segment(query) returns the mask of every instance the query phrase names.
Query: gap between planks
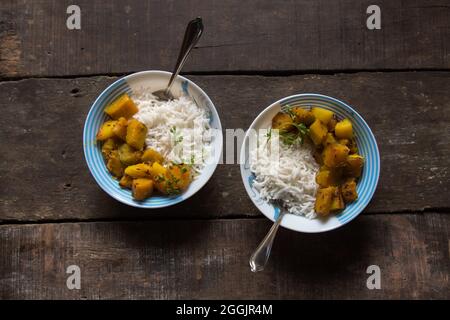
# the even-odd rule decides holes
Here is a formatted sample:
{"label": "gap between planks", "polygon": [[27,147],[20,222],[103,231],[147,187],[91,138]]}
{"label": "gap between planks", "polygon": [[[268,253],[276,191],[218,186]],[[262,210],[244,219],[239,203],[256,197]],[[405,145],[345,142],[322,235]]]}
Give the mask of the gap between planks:
{"label": "gap between planks", "polygon": [[[162,222],[166,221],[171,222],[179,222],[214,221],[221,222],[219,221],[242,220],[263,220],[268,219],[262,214],[258,216],[247,215],[233,215],[217,218],[200,217],[189,219],[184,219],[177,217],[172,217],[166,218],[162,217],[146,218],[138,217],[134,219],[130,218],[118,219],[119,218],[81,219],[59,219],[25,220],[0,220],[0,227],[5,226],[14,226],[21,225],[25,226],[32,225],[57,224],[70,224],[93,223],[125,223],[148,222]],[[362,213],[361,216],[381,216],[379,215],[400,216],[406,214],[418,216],[428,214],[434,214],[443,215],[450,214],[450,208],[427,208],[419,211],[406,210],[391,212],[376,212]]]}
{"label": "gap between planks", "polygon": [[[202,71],[181,73],[180,76],[249,76],[272,77],[285,77],[311,75],[326,75],[330,76],[346,74],[371,73],[401,73],[440,72],[445,73],[450,71],[450,69],[432,68],[422,68],[420,69],[371,69],[323,70],[271,70],[255,71],[247,70],[225,71]],[[0,84],[3,82],[17,82],[25,80],[38,79],[83,79],[95,77],[123,77],[135,73],[145,71],[150,71],[148,70],[138,70],[126,73],[105,73],[79,74],[56,76],[47,75],[41,76],[26,76],[0,77]],[[150,69],[154,71],[159,69]]]}

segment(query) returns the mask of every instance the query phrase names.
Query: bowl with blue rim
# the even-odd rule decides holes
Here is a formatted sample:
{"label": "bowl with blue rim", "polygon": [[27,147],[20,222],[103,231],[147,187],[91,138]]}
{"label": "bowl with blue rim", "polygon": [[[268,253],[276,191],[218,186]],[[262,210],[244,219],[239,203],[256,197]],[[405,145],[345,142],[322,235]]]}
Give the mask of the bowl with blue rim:
{"label": "bowl with blue rim", "polygon": [[187,95],[201,108],[205,108],[209,117],[209,123],[213,133],[210,141],[211,149],[211,158],[207,160],[202,170],[183,193],[173,196],[155,195],[142,201],[134,200],[130,190],[121,188],[118,184],[118,180],[113,178],[107,169],[101,153],[101,146],[96,140],[96,134],[103,123],[107,120],[107,116],[104,112],[105,107],[122,95],[126,93],[133,97],[133,92],[140,91],[145,88],[149,93],[165,88],[172,74],[168,72],[152,70],[139,72],[120,78],[105,89],[97,98],[92,105],[85,121],[83,136],[83,146],[86,163],[97,184],[111,197],[125,204],[136,207],[148,209],[155,209],[174,205],[188,199],[200,190],[206,184],[213,174],[219,162],[223,145],[222,128],[219,115],[212,101],[202,89],[192,81],[182,76],[177,77],[171,89],[172,94],[176,97]]}
{"label": "bowl with blue rim", "polygon": [[369,126],[353,107],[338,99],[326,95],[311,93],[305,93],[285,97],[273,103],[260,113],[250,126],[244,138],[240,156],[240,166],[242,178],[246,191],[256,207],[270,220],[275,221],[283,208],[280,204],[262,199],[257,189],[254,185],[255,175],[250,169],[249,158],[252,151],[251,146],[256,144],[249,143],[250,133],[261,129],[266,130],[271,127],[273,117],[285,107],[299,107],[307,109],[314,107],[319,107],[333,112],[339,121],[347,117],[352,123],[354,135],[359,153],[365,160],[363,170],[357,186],[358,199],[348,205],[341,211],[324,219],[309,219],[300,215],[286,214],[281,222],[281,226],[299,232],[311,233],[326,232],[341,227],[356,218],[370,202],[375,192],[378,183],[380,172],[380,156],[376,140]]}

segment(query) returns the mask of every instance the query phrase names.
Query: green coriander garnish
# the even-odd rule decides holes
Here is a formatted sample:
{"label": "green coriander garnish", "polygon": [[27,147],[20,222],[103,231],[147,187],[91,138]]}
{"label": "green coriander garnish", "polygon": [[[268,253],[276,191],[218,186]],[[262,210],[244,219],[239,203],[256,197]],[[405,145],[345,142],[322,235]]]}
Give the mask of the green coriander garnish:
{"label": "green coriander garnish", "polygon": [[294,107],[293,107],[289,105],[284,105],[286,106],[282,106],[281,109],[282,112],[288,114],[292,119],[293,120],[294,120],[296,115],[295,114],[292,110]]}
{"label": "green coriander garnish", "polygon": [[272,130],[271,127],[265,135],[267,139],[267,142],[270,141],[270,140],[272,136]]}
{"label": "green coriander garnish", "polygon": [[175,126],[174,126],[170,128],[170,133],[173,135],[174,143],[175,146],[183,141],[183,136],[177,131],[177,127]]}
{"label": "green coriander garnish", "polygon": [[309,130],[306,126],[305,124],[301,123],[299,124],[293,123],[294,128],[290,131],[284,132],[280,132],[280,137],[283,143],[287,145],[293,145],[298,143],[303,144],[304,140],[304,137],[308,135],[309,134]]}

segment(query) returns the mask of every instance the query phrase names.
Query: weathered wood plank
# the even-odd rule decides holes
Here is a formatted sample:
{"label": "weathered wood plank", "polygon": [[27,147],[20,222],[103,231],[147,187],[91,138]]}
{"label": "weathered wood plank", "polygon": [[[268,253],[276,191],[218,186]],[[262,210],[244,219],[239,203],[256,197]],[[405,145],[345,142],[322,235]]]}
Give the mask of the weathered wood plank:
{"label": "weathered wood plank", "polygon": [[[420,211],[429,208],[450,208],[450,201],[447,197],[450,179],[450,145],[450,98],[447,93],[450,82],[449,73],[389,73],[324,76],[266,77],[204,76],[190,77],[208,92],[219,110],[224,128],[247,128],[257,114],[275,99],[298,92],[319,92],[341,98],[355,106],[372,127],[378,140],[382,158],[382,174],[378,190],[367,212]],[[78,79],[35,79],[0,83],[0,102],[3,151],[0,173],[2,188],[0,220],[80,219],[154,217],[153,213],[122,206],[102,192],[97,186],[87,170],[82,150],[82,131],[84,119],[95,96],[115,78],[98,77]],[[221,165],[208,185],[184,205],[158,211],[157,217],[216,217],[259,214],[243,190],[238,165]]]}
{"label": "weathered wood plank", "polygon": [[[281,229],[273,249],[273,254],[266,271],[252,275],[248,265],[248,257],[270,226],[268,221],[259,219],[237,220],[139,222],[131,223],[92,223],[21,225],[0,225],[0,298],[5,299],[17,298],[36,299],[111,299],[171,299],[186,298],[201,299],[250,298],[289,299],[293,298],[334,299],[358,298],[362,299],[395,298],[449,299],[449,237],[450,215],[380,215],[362,216],[341,230],[319,235],[300,234],[285,229]],[[81,269],[81,290],[67,290],[65,269],[70,265],[78,265]],[[368,290],[366,268],[371,265],[378,265],[381,270],[381,290]]]}
{"label": "weathered wood plank", "polygon": [[[93,100],[114,78],[97,77],[74,79],[33,79],[0,83],[0,109],[3,115],[0,119],[2,150],[0,177],[2,182],[0,204],[0,220],[13,220],[32,221],[46,219],[109,219],[191,217],[224,217],[259,214],[245,192],[237,165],[220,165],[212,179],[198,194],[183,204],[155,212],[130,208],[110,198],[97,186],[87,169],[82,149],[82,133],[85,117]],[[218,108],[224,128],[247,128],[260,111],[276,99],[299,92],[319,92],[340,98],[354,106],[368,122],[378,139],[382,161],[382,174],[377,192],[366,212],[420,211],[432,208],[450,208],[449,190],[450,179],[450,103],[448,92],[450,78],[448,73],[362,73],[353,75],[272,77],[200,76],[190,77],[207,91]]]}
{"label": "weathered wood plank", "polygon": [[76,2],[82,9],[81,31],[67,30],[66,23],[68,2],[51,0],[18,1],[0,1],[0,77],[53,76],[67,75],[124,73],[150,69],[170,70],[175,62],[185,25],[192,17],[203,16],[206,31],[197,48],[185,67],[185,71],[207,72],[295,70],[334,70],[351,69],[355,70],[394,69],[450,69],[450,6],[447,0],[420,0],[403,2],[383,0],[377,1],[382,11],[382,29],[373,31],[366,29],[366,9],[373,2],[366,0],[357,2],[350,0],[328,1],[266,1],[262,0],[244,1],[214,1],[200,0],[178,1],[150,1],[128,0],[103,1],[81,0]]}

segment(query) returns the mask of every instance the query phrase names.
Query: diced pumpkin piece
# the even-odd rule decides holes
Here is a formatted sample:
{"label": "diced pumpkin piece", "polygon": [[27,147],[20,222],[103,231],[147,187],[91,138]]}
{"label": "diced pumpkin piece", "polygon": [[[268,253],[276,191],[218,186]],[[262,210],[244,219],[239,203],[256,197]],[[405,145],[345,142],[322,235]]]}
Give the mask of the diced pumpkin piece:
{"label": "diced pumpkin piece", "polygon": [[143,200],[151,196],[153,192],[153,188],[154,182],[150,179],[142,178],[138,178],[133,180],[132,185],[132,194],[134,199],[139,200]]}
{"label": "diced pumpkin piece", "polygon": [[96,139],[100,141],[104,141],[108,139],[112,138],[115,136],[113,130],[117,122],[112,120],[109,120],[102,124],[97,134]]}
{"label": "diced pumpkin piece", "polygon": [[322,108],[317,107],[313,107],[311,110],[311,111],[315,117],[316,120],[320,120],[323,124],[327,125],[333,117],[333,112]]}
{"label": "diced pumpkin piece", "polygon": [[113,132],[116,136],[125,141],[126,140],[127,128],[128,120],[123,117],[122,117],[118,119],[116,124],[114,128],[113,127]]}
{"label": "diced pumpkin piece", "polygon": [[178,191],[182,191],[186,189],[189,185],[191,181],[191,172],[190,168],[186,165],[170,165],[167,172],[166,176],[167,176],[168,183],[169,185],[172,179],[175,187],[175,191],[180,190]]}
{"label": "diced pumpkin piece", "polygon": [[345,203],[347,203],[355,201],[357,198],[358,197],[356,187],[356,183],[355,179],[348,179],[341,187],[342,195],[344,199]]}
{"label": "diced pumpkin piece", "polygon": [[122,188],[126,188],[131,189],[132,186],[133,178],[127,175],[125,175],[120,179],[119,184]]}
{"label": "diced pumpkin piece", "polygon": [[164,162],[164,159],[162,155],[157,151],[151,148],[147,148],[144,152],[142,156],[142,161],[150,163],[157,162],[161,164]]}
{"label": "diced pumpkin piece", "polygon": [[308,126],[312,124],[315,120],[315,117],[313,113],[309,110],[303,108],[297,107],[293,108],[292,107],[292,112],[295,116],[294,121],[298,123],[302,123]]}
{"label": "diced pumpkin piece", "polygon": [[341,210],[345,208],[345,204],[340,190],[338,189],[340,188],[336,188],[332,198],[331,206],[330,207],[330,211],[336,211]]}
{"label": "diced pumpkin piece", "polygon": [[347,159],[345,169],[345,173],[347,176],[357,178],[361,176],[361,174],[364,162],[364,158],[361,156],[357,154],[352,154],[347,157]]}
{"label": "diced pumpkin piece", "polygon": [[[175,195],[181,193],[185,189],[186,189],[190,182],[190,171],[188,171],[186,167],[182,167],[177,165],[170,165],[166,172],[164,179],[159,179],[157,188],[162,192],[168,195]],[[186,169],[182,171],[182,168]]]}
{"label": "diced pumpkin piece", "polygon": [[112,151],[109,156],[109,158],[107,162],[107,168],[112,175],[118,178],[121,178],[123,174],[124,170],[123,171],[123,166],[119,158],[118,153],[117,151]]}
{"label": "diced pumpkin piece", "polygon": [[141,163],[136,165],[128,166],[125,170],[125,174],[135,179],[138,178],[151,178],[152,176],[152,167],[147,164]]}
{"label": "diced pumpkin piece", "polygon": [[331,170],[322,170],[318,172],[316,176],[316,183],[321,187],[327,187],[332,185],[333,183],[332,173]]}
{"label": "diced pumpkin piece", "polygon": [[281,112],[280,112],[276,114],[272,120],[272,128],[280,131],[281,132],[286,132],[291,130],[294,128],[293,123],[291,116],[285,113]]}
{"label": "diced pumpkin piece", "polygon": [[108,160],[110,156],[111,152],[117,149],[117,145],[115,140],[113,138],[109,138],[103,143],[101,151],[103,156],[105,160]]}
{"label": "diced pumpkin piece", "polygon": [[323,152],[323,160],[325,165],[330,168],[333,168],[346,165],[345,164],[349,153],[349,148],[343,145],[336,143],[335,144],[331,144],[326,147],[325,148]]}
{"label": "diced pumpkin piece", "polygon": [[154,162],[151,166],[151,173],[154,180],[156,181],[158,177],[165,177],[167,172],[167,168],[166,168],[159,163],[158,162]]}
{"label": "diced pumpkin piece", "polygon": [[166,184],[166,180],[165,176],[158,176],[156,181],[155,179],[154,181],[154,185],[157,191],[158,190],[160,193],[165,194],[169,194],[167,193]]}
{"label": "diced pumpkin piece", "polygon": [[151,167],[152,167],[152,177],[155,183],[155,188],[162,193],[166,194],[167,193],[166,186],[166,180],[167,168],[163,166],[157,162],[154,162]]}
{"label": "diced pumpkin piece", "polygon": [[341,168],[329,168],[325,166],[322,166],[319,170],[316,176],[316,182],[319,186],[323,188],[325,187],[334,186],[338,185],[342,176],[342,172]]}
{"label": "diced pumpkin piece", "polygon": [[335,130],[335,134],[338,139],[351,139],[353,135],[353,130],[351,121],[348,119],[346,118],[336,124]]}
{"label": "diced pumpkin piece", "polygon": [[138,150],[142,150],[144,146],[147,133],[147,127],[142,123],[135,119],[131,119],[128,123],[127,129],[126,140],[127,144],[128,144]]}
{"label": "diced pumpkin piece", "polygon": [[315,212],[320,215],[322,216],[326,216],[330,213],[333,196],[335,192],[336,187],[329,187],[325,188],[321,188],[317,191],[315,205]]}
{"label": "diced pumpkin piece", "polygon": [[328,131],[326,127],[320,120],[316,119],[309,129],[309,136],[316,146],[321,144],[324,140]]}
{"label": "diced pumpkin piece", "polygon": [[335,117],[332,117],[330,121],[329,121],[327,125],[328,131],[333,132],[335,129],[336,123],[337,125],[337,119],[336,121]]}
{"label": "diced pumpkin piece", "polygon": [[121,117],[128,119],[138,112],[138,108],[128,94],[124,94],[118,98],[105,108],[105,112],[113,119],[118,119]]}
{"label": "diced pumpkin piece", "polygon": [[141,161],[142,152],[141,151],[137,151],[132,147],[124,142],[118,149],[120,161],[126,166],[130,166],[135,164]]}
{"label": "diced pumpkin piece", "polygon": [[152,175],[155,182],[155,188],[159,191],[165,194],[170,195],[174,195],[180,193],[188,187],[192,179],[191,175],[191,171],[188,165],[179,165],[171,164],[168,168],[164,167],[157,162],[154,162],[152,166]]}
{"label": "diced pumpkin piece", "polygon": [[326,136],[323,142],[323,144],[326,148],[327,145],[334,144],[337,142],[333,134],[329,132],[326,135]]}
{"label": "diced pumpkin piece", "polygon": [[338,141],[339,143],[348,147],[350,147],[351,141],[348,139],[339,139]]}

